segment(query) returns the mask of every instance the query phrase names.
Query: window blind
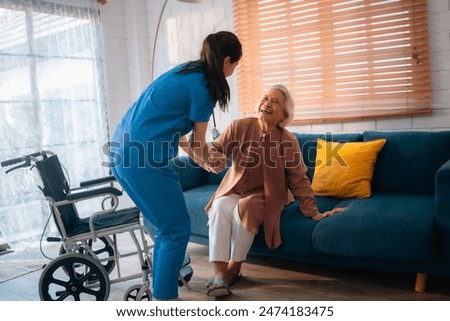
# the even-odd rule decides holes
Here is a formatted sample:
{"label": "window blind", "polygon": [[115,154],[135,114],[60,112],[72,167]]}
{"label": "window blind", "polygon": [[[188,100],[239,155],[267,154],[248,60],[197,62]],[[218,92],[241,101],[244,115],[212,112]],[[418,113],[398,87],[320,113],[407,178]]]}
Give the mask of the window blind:
{"label": "window blind", "polygon": [[234,0],[233,7],[236,33],[243,45],[243,56],[237,77],[239,105],[244,116],[256,115],[256,105],[265,90],[277,83],[285,84],[293,94],[296,104],[294,124],[339,121],[431,113],[431,91],[428,36],[427,0],[327,1],[322,0],[312,1]]}

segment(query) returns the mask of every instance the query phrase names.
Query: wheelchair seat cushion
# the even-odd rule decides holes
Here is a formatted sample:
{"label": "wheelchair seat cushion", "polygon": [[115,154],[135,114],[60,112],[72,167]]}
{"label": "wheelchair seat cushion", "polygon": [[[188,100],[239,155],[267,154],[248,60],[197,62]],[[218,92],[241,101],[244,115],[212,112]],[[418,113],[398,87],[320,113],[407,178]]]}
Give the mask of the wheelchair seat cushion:
{"label": "wheelchair seat cushion", "polygon": [[[128,208],[119,210],[106,214],[100,216],[94,220],[94,227],[96,231],[112,227],[134,223],[138,224],[140,217],[140,212],[137,207]],[[89,221],[89,217],[84,218],[79,218],[77,221],[76,226],[72,233],[67,236],[72,236],[90,232]]]}

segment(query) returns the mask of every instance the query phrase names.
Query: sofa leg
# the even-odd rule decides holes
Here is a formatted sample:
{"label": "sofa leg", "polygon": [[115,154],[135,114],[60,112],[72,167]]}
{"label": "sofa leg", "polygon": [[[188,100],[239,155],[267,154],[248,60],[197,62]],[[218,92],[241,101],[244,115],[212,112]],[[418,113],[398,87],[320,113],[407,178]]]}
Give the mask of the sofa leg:
{"label": "sofa leg", "polygon": [[426,285],[427,281],[427,274],[425,273],[417,273],[415,287],[415,291],[419,293],[421,293],[425,292]]}

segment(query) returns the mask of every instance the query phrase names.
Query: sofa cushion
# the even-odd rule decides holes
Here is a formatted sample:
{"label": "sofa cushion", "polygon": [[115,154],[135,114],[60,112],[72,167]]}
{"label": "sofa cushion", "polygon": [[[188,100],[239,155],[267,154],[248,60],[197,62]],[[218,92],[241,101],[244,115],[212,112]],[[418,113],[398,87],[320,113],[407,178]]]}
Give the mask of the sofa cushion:
{"label": "sofa cushion", "polygon": [[331,210],[336,207],[336,206],[340,201],[341,200],[332,197],[322,196],[316,195],[315,197],[317,205],[318,208],[321,213]]}
{"label": "sofa cushion", "polygon": [[[282,257],[288,257],[292,256],[300,258],[303,257],[310,257],[316,255],[316,253],[311,242],[312,233],[317,222],[302,215],[299,209],[299,204],[297,200],[284,209],[281,216],[280,226],[282,241],[282,243],[280,247],[276,249],[277,254]],[[253,244],[252,249],[252,253],[265,253],[268,249],[265,243],[263,227],[261,226]],[[329,197],[316,196],[318,209],[323,212],[333,209],[339,201],[339,200]]]}
{"label": "sofa cushion", "polygon": [[[280,224],[282,243],[276,250],[279,255],[286,256],[309,257],[315,255],[315,252],[311,242],[311,236],[315,225],[315,221],[305,217],[299,211],[298,203],[296,201],[285,208],[282,215]],[[267,245],[265,244],[263,227],[261,226],[253,244],[252,249],[252,253],[264,252],[268,250]]]}
{"label": "sofa cushion", "polygon": [[188,211],[190,215],[191,221],[191,232],[194,236],[198,236],[207,237],[208,235],[208,225],[207,227],[208,218],[204,209],[207,204],[213,195],[217,188],[217,185],[213,184],[208,184],[200,187],[195,188],[185,191],[184,190],[184,194]]}
{"label": "sofa cushion", "polygon": [[181,155],[181,156],[174,158],[170,160],[170,165],[178,174],[180,182],[180,185],[183,191],[203,185],[207,183],[209,178],[209,173],[203,169],[197,164],[187,155]]}
{"label": "sofa cushion", "polygon": [[[217,174],[211,172],[209,175],[208,184],[212,184],[219,185],[226,173],[227,173],[228,169],[227,167],[226,169],[221,172]],[[216,187],[217,189],[217,186]]]}
{"label": "sofa cushion", "polygon": [[301,133],[293,133],[296,137],[298,139],[302,154],[304,162],[308,169],[308,176],[310,180],[312,180],[314,173],[315,164],[317,147],[317,139],[319,138],[324,139],[328,141],[341,142],[354,142],[363,140],[363,135],[359,133],[339,134],[333,134],[329,133],[325,134]]}
{"label": "sofa cushion", "polygon": [[386,143],[379,155],[374,170],[374,174],[372,184],[373,191],[399,193],[434,194],[434,176],[437,171],[450,157],[450,131],[434,132],[422,132],[418,131],[400,132],[388,132],[368,131],[363,133],[365,141],[382,138],[386,138]]}
{"label": "sofa cushion", "polygon": [[385,143],[386,139],[381,139],[365,142],[349,142],[345,143],[333,142],[328,142],[318,138],[317,147],[316,167],[312,183],[312,189],[316,195],[329,196],[337,198],[353,198],[351,197],[365,198],[371,196],[371,184],[374,166],[379,152]]}
{"label": "sofa cushion", "polygon": [[434,197],[427,195],[417,195],[375,193],[368,199],[349,199],[338,202],[337,207],[348,207],[346,211],[318,222],[313,232],[312,239],[313,246],[318,253],[352,258],[394,261],[421,262],[432,260],[436,252],[436,230],[433,215]]}

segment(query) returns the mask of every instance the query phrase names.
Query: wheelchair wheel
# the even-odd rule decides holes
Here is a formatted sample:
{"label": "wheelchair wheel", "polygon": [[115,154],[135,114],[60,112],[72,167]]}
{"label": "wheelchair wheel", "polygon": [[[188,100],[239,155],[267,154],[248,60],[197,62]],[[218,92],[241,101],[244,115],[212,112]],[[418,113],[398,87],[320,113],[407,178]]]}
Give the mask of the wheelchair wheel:
{"label": "wheelchair wheel", "polygon": [[[100,245],[93,247],[93,243],[90,238],[87,242],[90,248],[92,249],[99,259],[103,259],[110,258],[114,257],[114,248],[110,245],[105,237],[98,238],[102,242],[95,242]],[[101,263],[109,275],[112,272],[115,266],[115,260],[108,260]],[[62,247],[61,245],[59,253],[61,255],[66,254],[66,251],[63,245]],[[90,254],[85,251],[84,247],[79,248],[79,253],[85,253]]]}
{"label": "wheelchair wheel", "polygon": [[110,281],[107,273],[102,265],[96,260],[89,255],[77,253],[69,253],[58,257],[49,263],[43,271],[39,281],[39,293],[41,300],[48,301],[56,301],[71,300],[75,301],[88,300],[103,301],[108,299],[110,288]]}
{"label": "wheelchair wheel", "polygon": [[124,301],[151,301],[152,299],[152,294],[150,290],[146,287],[143,285],[138,284],[130,287],[129,287],[125,293],[124,297]]}

